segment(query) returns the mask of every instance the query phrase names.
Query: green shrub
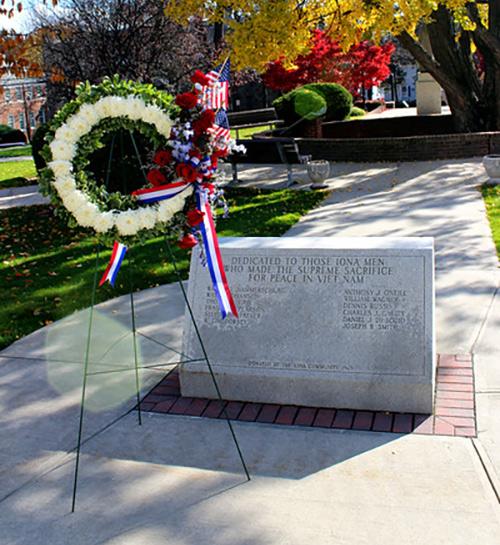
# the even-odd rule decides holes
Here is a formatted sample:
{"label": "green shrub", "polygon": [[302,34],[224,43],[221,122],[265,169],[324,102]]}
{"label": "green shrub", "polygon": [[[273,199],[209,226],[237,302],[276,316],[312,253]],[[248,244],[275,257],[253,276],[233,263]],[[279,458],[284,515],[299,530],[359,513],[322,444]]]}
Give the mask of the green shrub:
{"label": "green shrub", "polygon": [[324,115],[327,110],[327,105],[325,99],[319,94],[313,91],[301,88],[299,88],[294,93],[293,100],[295,113],[299,116],[307,120],[313,120]]}
{"label": "green shrub", "polygon": [[306,90],[312,91],[323,97],[326,102],[327,110],[325,116],[325,121],[341,120],[346,119],[351,111],[352,107],[352,96],[343,86],[333,83],[312,83],[295,89],[275,100],[273,103],[279,118],[284,120],[285,125],[289,126],[298,121],[302,117],[296,112],[295,105],[295,97],[297,93]]}
{"label": "green shrub", "polygon": [[46,167],[46,162],[40,153],[45,144],[46,143],[44,139],[49,129],[49,125],[46,123],[42,124],[37,128],[32,137],[32,153],[35,165],[37,172]]}
{"label": "green shrub", "polygon": [[365,110],[364,110],[361,108],[354,106],[351,111],[349,117],[352,118],[356,118],[365,116],[366,114]]}
{"label": "green shrub", "polygon": [[10,127],[6,125],[0,125],[0,144],[21,143],[26,143],[26,139],[25,134],[21,131],[17,129]]}
{"label": "green shrub", "polygon": [[293,96],[294,91],[292,91],[276,99],[272,103],[276,111],[278,118],[284,120],[286,126],[292,125],[301,118],[296,114],[294,105]]}
{"label": "green shrub", "polygon": [[341,85],[333,83],[310,83],[312,84],[307,84],[302,88],[311,90],[323,96],[327,104],[327,111],[325,119],[327,121],[341,120],[346,119],[351,111],[353,103],[352,95]]}

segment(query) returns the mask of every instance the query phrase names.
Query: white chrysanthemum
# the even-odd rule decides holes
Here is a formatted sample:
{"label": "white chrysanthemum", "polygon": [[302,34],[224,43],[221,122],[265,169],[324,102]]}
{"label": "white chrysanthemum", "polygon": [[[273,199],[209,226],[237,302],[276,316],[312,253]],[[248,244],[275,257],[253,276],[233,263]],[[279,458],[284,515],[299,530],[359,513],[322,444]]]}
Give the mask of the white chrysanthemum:
{"label": "white chrysanthemum", "polygon": [[68,210],[73,213],[80,208],[84,207],[89,203],[86,197],[80,190],[76,190],[62,197],[63,203]]}
{"label": "white chrysanthemum", "polygon": [[76,153],[76,146],[69,142],[55,139],[50,145],[50,147],[53,159],[57,161],[71,161]]}
{"label": "white chrysanthemum", "polygon": [[55,133],[55,140],[60,141],[66,142],[70,144],[76,144],[79,138],[78,134],[72,129],[65,124],[58,128]]}
{"label": "white chrysanthemum", "polygon": [[137,211],[137,215],[140,225],[141,229],[151,229],[155,226],[157,219],[157,212],[154,207],[148,206],[149,207],[142,208]]}
{"label": "white chrysanthemum", "polygon": [[146,107],[145,103],[140,99],[131,97],[127,97],[127,115],[130,119],[137,120],[142,119],[145,107]]}
{"label": "white chrysanthemum", "polygon": [[56,189],[59,195],[63,197],[74,191],[76,189],[76,185],[74,180],[72,176],[63,176],[57,178],[53,183],[53,185]]}
{"label": "white chrysanthemum", "polygon": [[115,222],[115,214],[112,212],[103,212],[98,215],[95,219],[93,225],[94,229],[99,233],[103,233],[109,230],[114,226]]}
{"label": "white chrysanthemum", "polygon": [[85,121],[91,126],[97,124],[100,120],[99,116],[96,110],[93,105],[89,104],[83,104],[80,108],[78,112],[78,116]]}
{"label": "white chrysanthemum", "polygon": [[116,218],[115,223],[118,230],[121,235],[128,236],[135,235],[140,229],[140,225],[137,216],[136,211],[129,210],[131,211],[127,211],[119,213]]}
{"label": "white chrysanthemum", "polygon": [[74,132],[74,134],[78,136],[78,140],[79,139],[86,134],[92,129],[92,124],[84,118],[77,114],[70,118],[67,122],[67,127]]}
{"label": "white chrysanthemum", "polygon": [[94,105],[94,109],[100,119],[102,119],[108,116],[108,109],[109,111],[108,103],[105,99],[109,97],[105,97],[97,101]]}
{"label": "white chrysanthemum", "polygon": [[70,161],[55,160],[48,163],[48,167],[53,171],[55,177],[58,178],[66,176],[70,176],[72,171],[72,165]]}
{"label": "white chrysanthemum", "polygon": [[175,214],[179,212],[183,209],[185,204],[185,200],[193,193],[193,187],[188,188],[179,194],[172,198],[160,202],[157,213],[157,217],[159,221],[166,223],[170,221]]}
{"label": "white chrysanthemum", "polygon": [[161,121],[166,114],[159,107],[154,105],[150,105],[144,110],[143,117],[143,121],[156,125],[156,123]]}
{"label": "white chrysanthemum", "polygon": [[87,202],[84,206],[80,207],[72,213],[75,217],[75,218],[80,225],[84,227],[92,227],[100,214],[98,207],[95,204]]}
{"label": "white chrysanthemum", "polygon": [[164,114],[164,118],[158,121],[155,125],[158,132],[167,138],[169,138],[172,125],[170,118],[168,118],[166,114]]}

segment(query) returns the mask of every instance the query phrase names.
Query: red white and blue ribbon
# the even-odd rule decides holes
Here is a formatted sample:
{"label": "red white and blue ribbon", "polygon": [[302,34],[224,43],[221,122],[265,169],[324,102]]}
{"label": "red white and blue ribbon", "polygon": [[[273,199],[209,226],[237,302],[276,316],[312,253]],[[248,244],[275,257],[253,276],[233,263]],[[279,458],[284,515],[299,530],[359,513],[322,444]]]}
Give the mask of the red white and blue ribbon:
{"label": "red white and blue ribbon", "polygon": [[230,290],[228,284],[224,268],[210,205],[208,201],[208,195],[206,190],[198,189],[196,193],[197,209],[204,213],[203,220],[200,227],[205,250],[205,255],[214,290],[223,320],[229,313],[238,318],[238,313]]}
{"label": "red white and blue ribbon", "polygon": [[98,285],[101,286],[107,281],[114,287],[115,281],[120,267],[122,263],[124,257],[127,251],[127,247],[123,244],[116,241],[115,240],[110,261]]}
{"label": "red white and blue ribbon", "polygon": [[151,188],[141,189],[135,191],[131,194],[136,196],[137,200],[143,204],[146,204],[172,198],[186,189],[190,184],[187,182],[181,181],[183,182],[176,182]]}

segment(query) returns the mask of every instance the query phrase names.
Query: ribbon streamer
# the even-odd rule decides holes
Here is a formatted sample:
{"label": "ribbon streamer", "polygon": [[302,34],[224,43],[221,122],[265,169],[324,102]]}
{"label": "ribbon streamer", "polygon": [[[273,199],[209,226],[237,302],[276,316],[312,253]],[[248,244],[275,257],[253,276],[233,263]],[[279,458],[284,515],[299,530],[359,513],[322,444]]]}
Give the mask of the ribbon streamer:
{"label": "ribbon streamer", "polygon": [[112,254],[108,265],[99,283],[99,287],[103,285],[107,280],[114,288],[115,281],[120,267],[124,257],[127,251],[127,247],[123,244],[115,241],[113,247]]}
{"label": "ribbon streamer", "polygon": [[197,208],[204,214],[203,221],[200,225],[201,232],[205,250],[205,255],[207,264],[211,278],[213,287],[223,320],[230,314],[238,318],[238,313],[227,280],[223,264],[212,214],[210,205],[208,202],[208,195],[205,190],[199,189],[196,192]]}
{"label": "ribbon streamer", "polygon": [[176,182],[151,188],[141,189],[132,192],[132,195],[136,196],[137,200],[143,204],[146,204],[172,198],[186,189],[190,184],[187,182],[182,181],[180,182]]}

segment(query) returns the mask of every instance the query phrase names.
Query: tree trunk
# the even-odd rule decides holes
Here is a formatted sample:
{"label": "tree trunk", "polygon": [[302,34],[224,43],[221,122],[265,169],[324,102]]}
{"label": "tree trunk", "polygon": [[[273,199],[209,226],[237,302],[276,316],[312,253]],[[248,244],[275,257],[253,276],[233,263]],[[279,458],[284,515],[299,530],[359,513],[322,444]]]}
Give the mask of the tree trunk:
{"label": "tree trunk", "polygon": [[449,11],[441,5],[433,16],[433,22],[427,25],[434,58],[406,32],[397,37],[400,42],[415,58],[423,69],[429,72],[445,90],[453,117],[455,127],[458,132],[472,132],[492,130],[500,130],[500,2],[494,1],[489,3],[490,16],[489,21],[490,28],[486,29],[480,22],[475,7],[471,8],[470,15],[478,23],[478,28],[473,34],[474,41],[484,58],[485,68],[484,78],[480,81],[471,51],[471,34],[463,31],[457,40],[456,25]]}
{"label": "tree trunk", "polygon": [[484,58],[485,73],[484,74],[483,97],[483,115],[487,120],[487,128],[490,130],[500,130],[500,25],[500,2],[490,2],[489,7],[489,30],[487,35],[484,34],[484,29],[478,26],[478,30],[475,34],[476,41]]}

